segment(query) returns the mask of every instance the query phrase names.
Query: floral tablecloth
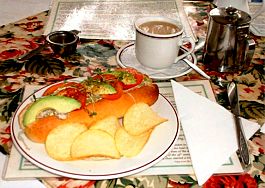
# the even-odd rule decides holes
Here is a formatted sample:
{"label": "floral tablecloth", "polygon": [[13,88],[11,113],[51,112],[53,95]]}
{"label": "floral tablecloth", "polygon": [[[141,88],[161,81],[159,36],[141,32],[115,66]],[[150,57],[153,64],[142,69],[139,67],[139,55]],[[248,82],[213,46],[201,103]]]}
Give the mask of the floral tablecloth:
{"label": "floral tablecloth", "polygon": [[[27,61],[23,62],[17,60],[18,57],[37,47],[44,42],[42,34],[48,18],[48,11],[7,25],[0,26],[0,126],[0,151],[4,154],[8,155],[12,145],[12,141],[10,135],[10,121],[13,113],[19,105],[24,86],[31,84],[43,85],[75,77],[89,76],[95,68],[101,68],[116,67],[115,55],[118,49],[129,41],[89,40],[81,40],[78,46],[76,53],[68,57],[64,58],[57,56],[52,56],[51,49],[47,48],[38,55],[34,56]],[[251,36],[257,43],[255,53],[250,67],[242,72],[233,74],[222,74],[215,72],[205,70],[207,74],[211,76],[211,83],[219,104],[224,106],[229,109],[228,100],[226,96],[226,87],[221,86],[218,78],[222,78],[224,82],[234,80],[238,82],[240,97],[241,116],[261,124],[265,123],[265,106],[264,102],[265,90],[264,76],[265,46],[265,37],[261,37]],[[97,181],[92,181],[76,180],[63,177],[57,178],[42,178],[39,180],[48,187],[66,188],[79,187],[143,187],[141,188],[154,187],[160,188],[167,187],[199,187],[194,176],[190,175],[163,175],[159,176],[131,177],[125,177],[117,179]],[[256,132],[249,142],[249,147],[251,154],[252,165],[248,172],[240,175],[217,175],[213,176],[207,181],[203,187],[207,188],[230,187],[247,188],[265,187],[265,134],[260,132]],[[206,2],[192,2],[183,4],[191,25],[198,38],[203,40],[205,38],[208,18],[207,14],[213,6]],[[182,77],[176,78],[177,81],[194,80],[204,79],[194,71]],[[199,67],[204,70],[204,66],[202,62],[202,50],[196,53]]]}

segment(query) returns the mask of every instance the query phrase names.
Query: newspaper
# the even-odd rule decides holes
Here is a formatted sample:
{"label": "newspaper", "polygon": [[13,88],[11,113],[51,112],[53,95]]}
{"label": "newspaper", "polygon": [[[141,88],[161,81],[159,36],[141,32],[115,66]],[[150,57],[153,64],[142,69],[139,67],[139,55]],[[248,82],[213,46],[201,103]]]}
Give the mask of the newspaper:
{"label": "newspaper", "polygon": [[170,0],[159,0],[161,1],[153,0],[124,0],[120,1],[114,0],[106,0],[102,1],[90,0],[53,0],[49,13],[49,19],[46,25],[44,33],[46,35],[52,31],[61,30],[77,30],[81,31],[80,38],[91,39],[101,39],[124,40],[135,40],[135,35],[134,22],[138,17],[151,16],[163,16],[175,19],[183,23],[185,35],[192,36],[195,42],[197,40],[192,31],[183,8],[182,1]]}
{"label": "newspaper", "polygon": [[[176,143],[170,153],[163,159],[160,162],[146,170],[136,175],[145,175],[186,174],[194,174],[191,160],[183,131],[180,128],[180,134]],[[12,147],[10,155],[8,160],[6,163],[6,168],[5,173],[3,177],[6,179],[17,179],[49,177],[55,177],[56,175],[48,172],[37,167],[27,160],[17,151],[15,147]],[[199,81],[186,81],[181,83],[195,92],[214,101],[215,101],[215,97],[212,90],[209,80],[201,80]],[[238,158],[236,154],[233,154],[229,159],[216,173],[239,173],[243,171]],[[175,103],[173,95],[172,88],[170,82],[158,82],[160,93],[163,94],[175,107]],[[23,98],[25,98],[29,95],[36,90],[40,88],[40,86],[30,86],[26,86]]]}

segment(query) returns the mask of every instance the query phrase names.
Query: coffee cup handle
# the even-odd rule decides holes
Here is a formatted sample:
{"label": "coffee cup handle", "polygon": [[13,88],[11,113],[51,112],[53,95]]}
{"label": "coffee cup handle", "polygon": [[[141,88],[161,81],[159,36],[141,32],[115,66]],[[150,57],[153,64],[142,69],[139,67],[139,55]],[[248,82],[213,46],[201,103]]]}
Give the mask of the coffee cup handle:
{"label": "coffee cup handle", "polygon": [[194,40],[190,37],[188,36],[186,36],[182,38],[180,46],[184,45],[183,44],[183,41],[187,41],[188,42],[191,44],[191,48],[188,49],[188,51],[186,51],[175,59],[175,63],[176,63],[180,60],[184,58],[193,52],[195,48],[195,44]]}

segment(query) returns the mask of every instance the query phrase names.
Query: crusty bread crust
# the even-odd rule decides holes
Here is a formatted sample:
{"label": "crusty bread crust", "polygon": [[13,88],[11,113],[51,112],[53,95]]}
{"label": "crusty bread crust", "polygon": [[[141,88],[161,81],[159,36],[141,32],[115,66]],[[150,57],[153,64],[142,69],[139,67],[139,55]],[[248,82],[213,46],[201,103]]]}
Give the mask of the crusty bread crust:
{"label": "crusty bread crust", "polygon": [[125,113],[131,105],[139,102],[143,102],[149,105],[149,106],[155,103],[158,98],[159,90],[158,91],[158,86],[155,84],[151,84],[153,85],[143,86],[141,87],[130,91],[125,93],[119,98],[115,100],[111,100],[103,99],[95,103],[93,103],[89,104],[86,108],[91,113],[95,112],[97,114],[94,116],[98,116],[101,118],[100,119],[107,116],[108,115],[113,115],[119,118],[123,117]]}
{"label": "crusty bread crust", "polygon": [[96,121],[97,121],[111,115],[115,116],[119,118],[123,117],[125,113],[131,105],[138,102],[142,102],[146,103],[150,105],[154,104],[158,99],[159,91],[157,84],[151,84],[134,89],[124,93],[120,98],[115,100],[111,100],[103,99],[87,106],[86,109],[82,109],[73,111],[69,113],[66,119],[60,119],[55,116],[51,116],[39,119],[32,123],[26,126],[24,130],[27,137],[34,142],[43,143],[45,142],[46,138],[51,130],[56,127],[63,124],[76,123],[81,123],[89,126]]}
{"label": "crusty bread crust", "polygon": [[74,123],[84,124],[87,126],[94,122],[94,118],[90,116],[89,115],[84,109],[79,109],[81,110],[76,110],[69,113],[66,119],[60,119],[55,116],[50,116],[39,119],[38,119],[34,122],[26,126],[24,130],[27,137],[34,142],[43,143],[45,142],[46,138],[51,130],[60,125]]}

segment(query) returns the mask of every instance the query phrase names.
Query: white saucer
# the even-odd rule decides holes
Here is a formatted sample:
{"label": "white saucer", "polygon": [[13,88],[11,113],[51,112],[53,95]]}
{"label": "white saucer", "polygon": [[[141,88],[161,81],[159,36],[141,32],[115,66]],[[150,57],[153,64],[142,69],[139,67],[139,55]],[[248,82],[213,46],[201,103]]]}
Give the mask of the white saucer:
{"label": "white saucer", "polygon": [[[117,63],[122,67],[124,68],[129,67],[134,68],[145,74],[146,74],[151,78],[159,80],[164,80],[179,77],[184,75],[190,72],[192,69],[185,61],[181,60],[174,64],[168,68],[160,70],[156,70],[154,69],[148,68],[139,63],[140,62],[136,59],[135,52],[135,47],[134,42],[132,42],[120,48],[116,56]],[[184,59],[188,60],[194,64],[197,64],[197,60],[195,55],[193,53],[189,55]],[[183,51],[187,51],[187,49],[183,47],[179,48],[183,53]]]}

